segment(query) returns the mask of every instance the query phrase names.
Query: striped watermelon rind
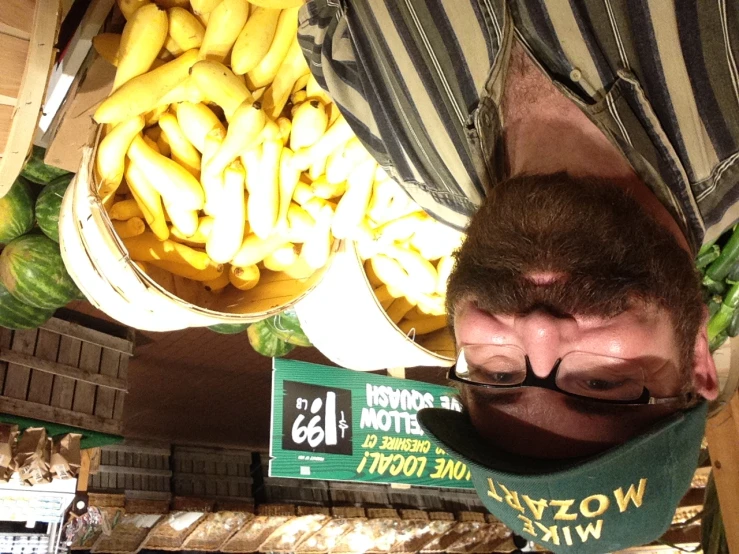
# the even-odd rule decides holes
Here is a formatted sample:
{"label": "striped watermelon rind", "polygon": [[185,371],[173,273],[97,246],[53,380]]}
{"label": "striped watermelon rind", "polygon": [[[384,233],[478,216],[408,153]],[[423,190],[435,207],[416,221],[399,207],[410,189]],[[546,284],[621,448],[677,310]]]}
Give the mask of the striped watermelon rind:
{"label": "striped watermelon rind", "polygon": [[249,324],[216,324],[208,327],[210,330],[220,334],[236,334],[241,333],[247,330]]}
{"label": "striped watermelon rind", "polygon": [[297,346],[306,347],[311,347],[312,344],[301,328],[299,320],[294,309],[288,309],[276,315],[264,320],[268,328],[279,338],[284,341]]}
{"label": "striped watermelon rind", "polygon": [[8,243],[14,239],[28,232],[33,228],[34,220],[34,199],[31,185],[23,177],[18,177],[6,195],[0,199],[0,243]]}
{"label": "striped watermelon rind", "polygon": [[44,148],[34,145],[30,156],[21,172],[21,176],[36,184],[45,185],[53,181],[58,177],[70,174],[66,170],[45,164],[44,159],[46,151]]}
{"label": "striped watermelon rind", "polygon": [[62,259],[58,244],[42,234],[32,233],[20,237],[10,242],[0,254],[0,281],[17,300],[34,307],[42,309],[56,309],[79,297],[80,293],[75,284],[67,272]]}
{"label": "striped watermelon rind", "polygon": [[58,224],[62,200],[73,175],[70,174],[59,177],[44,187],[36,201],[35,210],[36,219],[39,227],[43,233],[57,243],[59,242],[59,235]]}
{"label": "striped watermelon rind", "polygon": [[0,327],[4,327],[15,330],[32,329],[38,327],[47,321],[53,314],[55,310],[46,310],[33,307],[19,301],[12,296],[4,285],[0,284]]}
{"label": "striped watermelon rind", "polygon": [[246,333],[248,337],[250,344],[255,351],[263,356],[272,357],[281,357],[287,354],[295,348],[295,345],[289,343],[276,336],[267,325],[264,320],[253,323],[249,326]]}

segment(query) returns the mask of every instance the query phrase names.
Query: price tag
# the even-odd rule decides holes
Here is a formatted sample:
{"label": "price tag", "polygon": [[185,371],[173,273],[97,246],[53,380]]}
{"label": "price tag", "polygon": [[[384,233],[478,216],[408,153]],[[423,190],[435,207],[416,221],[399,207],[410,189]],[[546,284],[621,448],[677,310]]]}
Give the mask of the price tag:
{"label": "price tag", "polygon": [[352,429],[351,394],[350,390],[284,380],[283,385],[283,427],[282,446],[284,450],[352,455]]}

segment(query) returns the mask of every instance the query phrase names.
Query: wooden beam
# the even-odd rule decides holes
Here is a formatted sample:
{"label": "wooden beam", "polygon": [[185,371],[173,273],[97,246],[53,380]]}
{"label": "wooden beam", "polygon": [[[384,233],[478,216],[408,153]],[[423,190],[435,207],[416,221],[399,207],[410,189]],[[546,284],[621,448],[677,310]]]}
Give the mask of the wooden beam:
{"label": "wooden beam", "polygon": [[81,450],[81,463],[78,476],[77,485],[77,492],[87,492],[90,472],[90,452],[87,450]]}
{"label": "wooden beam", "polygon": [[100,386],[124,392],[127,391],[127,384],[125,380],[105,375],[93,373],[73,366],[50,361],[35,357],[30,355],[8,350],[0,350],[0,360],[41,371],[65,377],[70,377],[78,381]]}
{"label": "wooden beam", "polygon": [[730,552],[739,554],[739,525],[731,524],[739,513],[739,392],[736,392],[730,401],[721,412],[707,421],[706,436],[713,466],[713,472],[726,531],[727,540]]}
{"label": "wooden beam", "polygon": [[153,469],[136,467],[104,465],[100,465],[98,469],[98,473],[120,474],[141,475],[163,477],[172,477],[172,471],[168,470]]}
{"label": "wooden beam", "polygon": [[70,410],[50,406],[6,397],[0,397],[0,413],[3,413],[58,423],[109,434],[122,435],[122,421],[109,420],[96,416],[84,414]]}
{"label": "wooden beam", "polygon": [[131,341],[117,337],[89,328],[57,318],[51,318],[40,327],[67,336],[71,337],[117,351],[130,356],[134,353],[134,346]]}

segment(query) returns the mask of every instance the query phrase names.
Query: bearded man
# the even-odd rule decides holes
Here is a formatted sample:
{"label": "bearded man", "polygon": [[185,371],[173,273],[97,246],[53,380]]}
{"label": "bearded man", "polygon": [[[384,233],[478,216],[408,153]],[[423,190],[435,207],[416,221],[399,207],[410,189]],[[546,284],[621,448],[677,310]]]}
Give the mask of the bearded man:
{"label": "bearded man", "polygon": [[332,97],[362,142],[391,176],[432,216],[467,233],[447,289],[448,309],[459,355],[449,377],[458,384],[465,413],[431,409],[420,411],[419,422],[449,453],[469,463],[478,493],[488,509],[520,535],[556,552],[609,552],[653,540],[666,530],[694,472],[705,422],[706,402],[718,396],[717,378],[706,335],[706,313],[693,260],[701,245],[714,240],[739,218],[739,10],[733,2],[587,0],[311,0],[301,11],[298,37],[314,76]]}

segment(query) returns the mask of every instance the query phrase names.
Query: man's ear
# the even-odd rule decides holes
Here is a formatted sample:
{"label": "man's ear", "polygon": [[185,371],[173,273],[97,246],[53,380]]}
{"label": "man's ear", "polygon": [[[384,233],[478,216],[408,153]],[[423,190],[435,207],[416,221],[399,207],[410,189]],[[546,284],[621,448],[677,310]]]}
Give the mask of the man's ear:
{"label": "man's ear", "polygon": [[709,343],[707,335],[708,310],[704,306],[703,320],[696,340],[693,373],[693,382],[694,390],[709,401],[717,399],[719,392],[719,383],[714,359],[709,350]]}

